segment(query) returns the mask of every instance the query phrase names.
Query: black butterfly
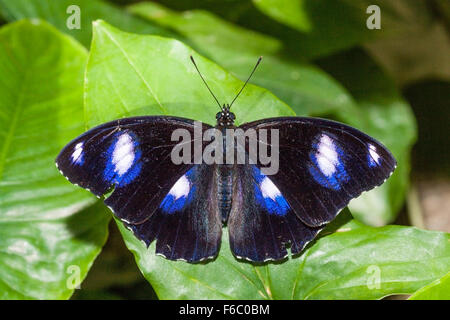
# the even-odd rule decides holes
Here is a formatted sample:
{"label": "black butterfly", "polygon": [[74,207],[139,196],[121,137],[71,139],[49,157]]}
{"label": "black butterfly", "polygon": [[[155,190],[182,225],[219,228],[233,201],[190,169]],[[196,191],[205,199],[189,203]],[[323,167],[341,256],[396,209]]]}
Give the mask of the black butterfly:
{"label": "black butterfly", "polygon": [[[249,164],[174,164],[170,158],[172,150],[177,143],[171,140],[172,131],[181,127],[194,134],[194,121],[170,116],[145,116],[119,119],[91,129],[68,144],[57,157],[56,163],[62,174],[71,182],[89,190],[98,197],[111,192],[104,202],[123,223],[148,245],[156,238],[156,253],[169,259],[195,262],[215,257],[219,251],[223,223],[228,225],[231,250],[236,257],[258,262],[284,259],[289,245],[292,254],[297,254],[355,197],[383,183],[392,173],[396,166],[396,160],[380,142],[353,128],[337,122],[315,118],[289,117],[265,119],[244,124],[239,127],[245,130],[252,128],[258,132],[262,129],[279,129],[279,171],[271,176],[263,174],[261,163]],[[229,109],[249,79],[230,105],[224,105],[216,116],[218,129],[234,128],[234,115]],[[212,127],[203,123],[203,131]]]}

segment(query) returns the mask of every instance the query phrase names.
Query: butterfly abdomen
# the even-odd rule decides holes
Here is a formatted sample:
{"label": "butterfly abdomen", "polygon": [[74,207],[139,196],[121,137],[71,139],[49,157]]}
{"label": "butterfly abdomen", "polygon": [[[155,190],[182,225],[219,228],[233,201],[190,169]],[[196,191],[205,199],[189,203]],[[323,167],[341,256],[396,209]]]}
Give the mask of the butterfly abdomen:
{"label": "butterfly abdomen", "polygon": [[216,170],[217,186],[218,205],[220,214],[222,218],[222,222],[225,222],[227,220],[229,213],[231,209],[232,199],[232,175],[233,165],[222,164],[224,165],[218,165]]}

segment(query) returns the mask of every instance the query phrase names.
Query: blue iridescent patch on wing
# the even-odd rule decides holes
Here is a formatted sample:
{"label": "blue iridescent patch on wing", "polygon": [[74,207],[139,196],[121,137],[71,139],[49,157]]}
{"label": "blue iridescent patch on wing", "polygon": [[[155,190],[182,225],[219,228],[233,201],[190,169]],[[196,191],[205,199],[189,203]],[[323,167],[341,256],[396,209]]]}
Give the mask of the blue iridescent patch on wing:
{"label": "blue iridescent patch on wing", "polygon": [[271,214],[275,214],[280,216],[284,216],[290,209],[289,205],[284,197],[280,191],[266,175],[262,174],[261,170],[255,166],[253,166],[254,186],[254,190],[257,203]]}
{"label": "blue iridescent patch on wing", "polygon": [[192,201],[193,196],[195,192],[196,187],[193,183],[193,173],[194,167],[188,171],[181,177],[177,181],[170,190],[161,203],[159,207],[164,212],[170,214],[180,210]]}
{"label": "blue iridescent patch on wing", "polygon": [[342,160],[344,157],[344,152],[330,136],[322,134],[312,146],[313,150],[309,153],[309,157],[312,163],[308,165],[309,172],[316,182],[325,187],[340,191],[342,183],[348,182],[350,178],[345,168]]}
{"label": "blue iridescent patch on wing", "polygon": [[138,177],[141,171],[142,167],[141,159],[142,153],[139,146],[139,142],[135,134],[130,131],[125,131],[116,133],[114,140],[106,152],[106,165],[103,174],[105,180],[114,183],[120,187],[128,184]]}

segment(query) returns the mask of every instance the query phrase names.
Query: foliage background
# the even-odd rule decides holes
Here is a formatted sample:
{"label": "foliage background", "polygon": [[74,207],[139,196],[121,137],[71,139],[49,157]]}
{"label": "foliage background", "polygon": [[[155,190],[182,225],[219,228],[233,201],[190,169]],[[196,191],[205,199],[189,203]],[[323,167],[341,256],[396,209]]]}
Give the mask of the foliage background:
{"label": "foliage background", "polygon": [[[450,231],[449,140],[448,132],[450,63],[448,34],[450,7],[446,1],[282,0],[160,1],[156,2],[79,0],[0,0],[0,95],[0,299],[64,298],[87,299],[171,298],[319,299],[334,298],[377,299],[393,294],[413,294],[412,299],[449,298],[450,243],[448,233],[422,229]],[[278,115],[320,116],[348,123],[379,139],[394,153],[400,166],[383,186],[356,198],[302,255],[284,262],[255,265],[236,261],[229,251],[225,232],[221,253],[213,263],[193,265],[167,261],[154,255],[154,246],[147,249],[118,222],[111,221],[111,214],[90,194],[66,182],[53,165],[56,154],[69,141],[87,128],[118,117],[142,114],[173,114],[213,123],[216,108],[186,57],[195,54],[203,72],[222,102],[230,100],[259,56],[265,59],[234,110],[240,122]],[[371,4],[381,6],[382,30],[366,29],[366,7]],[[81,10],[81,29],[69,30],[66,25],[68,5],[77,4]],[[372,288],[369,284],[374,266],[381,274],[380,285]],[[73,266],[78,267],[82,290],[74,290]],[[415,227],[384,226],[388,224],[411,225]]]}

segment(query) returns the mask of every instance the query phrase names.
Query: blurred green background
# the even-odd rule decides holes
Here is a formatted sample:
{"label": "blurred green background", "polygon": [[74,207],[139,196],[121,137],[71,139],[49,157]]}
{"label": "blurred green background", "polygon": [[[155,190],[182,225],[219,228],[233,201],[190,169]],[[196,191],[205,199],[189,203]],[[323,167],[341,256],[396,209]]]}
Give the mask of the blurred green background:
{"label": "blurred green background", "polygon": [[[412,225],[423,229],[450,232],[450,153],[449,149],[450,91],[450,2],[443,0],[400,0],[396,1],[342,0],[336,1],[314,0],[220,0],[216,1],[196,0],[167,0],[152,2],[118,0],[114,1],[0,0],[0,12],[2,25],[24,18],[40,18],[73,37],[89,50],[92,36],[92,21],[102,19],[121,30],[142,34],[156,34],[181,40],[243,81],[259,55],[264,55],[264,61],[251,82],[267,89],[292,108],[297,115],[325,117],[348,123],[377,138],[390,148],[400,163],[397,171],[383,187],[352,202],[350,208],[354,217],[368,225],[381,226],[388,224]],[[157,297],[136,266],[133,255],[125,246],[116,224],[110,222],[108,240],[89,272],[81,290],[76,290],[73,299],[153,299]],[[66,25],[68,4],[77,4],[81,9],[81,29],[69,30]],[[381,29],[368,29],[365,22],[372,14],[366,12],[367,6],[377,4],[381,10]]]}

